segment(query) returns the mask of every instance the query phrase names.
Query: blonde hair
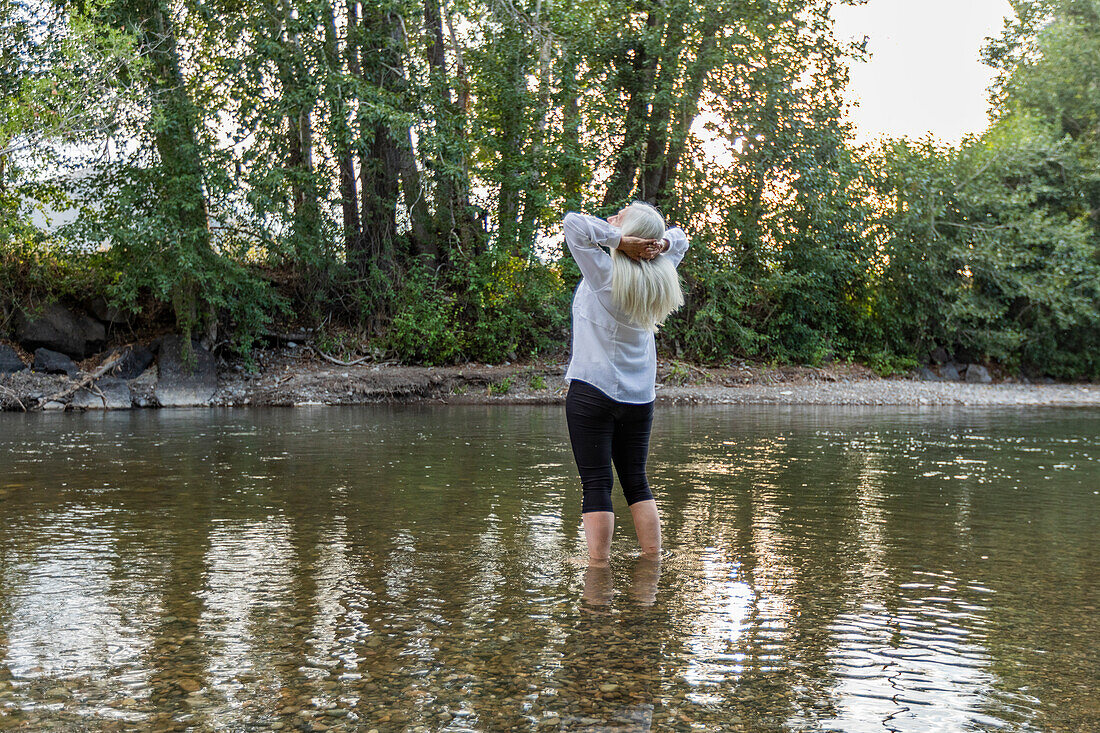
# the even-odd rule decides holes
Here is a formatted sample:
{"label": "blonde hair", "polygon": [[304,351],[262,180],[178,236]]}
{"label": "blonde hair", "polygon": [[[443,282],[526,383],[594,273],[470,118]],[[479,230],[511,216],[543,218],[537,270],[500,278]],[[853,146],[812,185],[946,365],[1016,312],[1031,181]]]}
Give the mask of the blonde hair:
{"label": "blonde hair", "polygon": [[[611,299],[615,306],[640,327],[655,332],[668,316],[684,304],[684,300],[679,275],[668,258],[659,256],[651,260],[636,261],[612,248],[612,262]],[[624,211],[620,227],[623,235],[658,240],[665,232],[665,221],[655,208],[643,202],[633,202]]]}

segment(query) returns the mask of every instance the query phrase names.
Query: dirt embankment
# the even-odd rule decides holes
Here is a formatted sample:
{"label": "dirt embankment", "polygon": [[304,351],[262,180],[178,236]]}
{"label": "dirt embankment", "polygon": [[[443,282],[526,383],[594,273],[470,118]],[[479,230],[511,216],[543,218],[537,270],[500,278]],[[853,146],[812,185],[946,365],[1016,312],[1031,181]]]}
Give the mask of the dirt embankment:
{"label": "dirt embankment", "polygon": [[[562,378],[566,364],[546,362],[496,365],[474,364],[441,368],[414,367],[382,363],[344,367],[320,361],[308,353],[295,354],[293,350],[265,352],[260,373],[250,377],[240,373],[226,375],[214,400],[221,404],[283,405],[421,401],[450,404],[553,404],[563,402],[568,385]],[[1010,380],[987,385],[945,381],[923,382],[910,379],[882,379],[863,366],[842,364],[824,368],[798,367],[773,367],[749,364],[720,368],[708,368],[662,359],[658,365],[657,396],[658,402],[700,404],[937,405],[1100,405],[1100,385],[1028,384]]]}
{"label": "dirt embankment", "polygon": [[[283,346],[259,352],[253,372],[238,364],[220,363],[217,368],[217,386],[207,404],[213,406],[249,406],[336,405],[405,402],[445,404],[554,404],[563,402],[567,386],[562,377],[565,365],[555,361],[492,365],[474,364],[438,368],[408,366],[385,362],[369,362],[346,366],[325,361],[309,348]],[[1100,384],[1032,384],[1006,378],[991,384],[905,379],[881,379],[864,366],[841,364],[824,368],[777,367],[749,364],[719,368],[706,368],[663,359],[658,365],[658,402],[709,404],[920,405],[1100,405]],[[96,396],[50,398],[68,391],[80,378],[27,371],[0,375],[0,407],[7,410],[36,409],[98,409]],[[144,373],[126,383],[133,407],[157,407],[158,364],[154,364]],[[89,362],[80,365],[87,374],[97,366]]]}

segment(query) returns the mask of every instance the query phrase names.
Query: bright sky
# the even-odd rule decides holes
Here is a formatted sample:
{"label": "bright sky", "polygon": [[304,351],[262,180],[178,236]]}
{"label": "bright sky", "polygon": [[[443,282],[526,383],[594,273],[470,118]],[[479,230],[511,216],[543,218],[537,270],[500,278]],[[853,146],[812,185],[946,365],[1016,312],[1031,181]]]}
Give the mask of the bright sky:
{"label": "bright sky", "polygon": [[835,8],[837,35],[841,38],[869,38],[870,62],[852,66],[849,99],[860,104],[852,113],[858,141],[868,141],[883,135],[919,138],[930,131],[942,142],[957,143],[964,134],[982,132],[987,126],[987,90],[993,72],[981,63],[979,54],[986,37],[998,35],[1004,19],[1012,13],[1007,0],[871,0],[864,6]]}

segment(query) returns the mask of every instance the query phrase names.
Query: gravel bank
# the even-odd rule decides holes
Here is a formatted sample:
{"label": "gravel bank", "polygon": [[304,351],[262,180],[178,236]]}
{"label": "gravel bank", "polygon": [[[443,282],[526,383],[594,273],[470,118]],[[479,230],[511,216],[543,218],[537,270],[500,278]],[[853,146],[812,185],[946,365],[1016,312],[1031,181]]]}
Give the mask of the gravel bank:
{"label": "gravel bank", "polygon": [[[316,357],[309,349],[271,349],[258,355],[256,371],[248,372],[240,365],[223,363],[218,366],[217,387],[209,406],[290,406],[392,403],[469,404],[562,404],[567,386],[562,377],[565,365],[557,362],[491,365],[477,364],[435,368],[372,362],[343,367]],[[826,368],[776,367],[748,363],[724,368],[705,368],[663,359],[658,368],[658,402],[678,404],[877,405],[1003,405],[1100,406],[1100,384],[1024,384],[1007,378],[992,384],[882,379],[860,365],[840,364]],[[73,377],[24,371],[0,376],[0,409],[82,409],[89,401],[73,403],[72,398],[50,399],[75,384]],[[156,407],[157,365],[153,365],[141,376],[128,382],[133,407]],[[88,372],[94,365],[82,365]]]}
{"label": "gravel bank", "polygon": [[815,384],[727,387],[670,387],[659,391],[659,400],[675,403],[825,405],[977,405],[1000,406],[1023,405],[1078,406],[1100,406],[1100,385],[1053,385],[930,383],[899,379],[880,379],[851,382],[839,382],[821,385]]}

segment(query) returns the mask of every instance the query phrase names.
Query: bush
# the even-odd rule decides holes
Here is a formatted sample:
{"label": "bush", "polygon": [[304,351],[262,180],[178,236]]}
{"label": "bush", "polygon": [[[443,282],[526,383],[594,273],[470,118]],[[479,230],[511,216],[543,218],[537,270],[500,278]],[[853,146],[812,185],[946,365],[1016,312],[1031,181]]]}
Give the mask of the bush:
{"label": "bush", "polygon": [[46,303],[62,300],[76,300],[87,301],[97,296],[106,296],[111,278],[111,274],[102,254],[97,252],[83,252],[52,239],[47,235],[12,216],[0,224],[0,333],[5,332],[15,309],[31,309]]}
{"label": "bush", "polygon": [[394,315],[389,324],[386,345],[399,359],[436,365],[468,360],[498,362],[562,348],[568,323],[568,293],[556,271],[540,262],[491,251],[468,257],[456,254],[444,268],[434,269],[426,258],[408,272],[396,295]]}

